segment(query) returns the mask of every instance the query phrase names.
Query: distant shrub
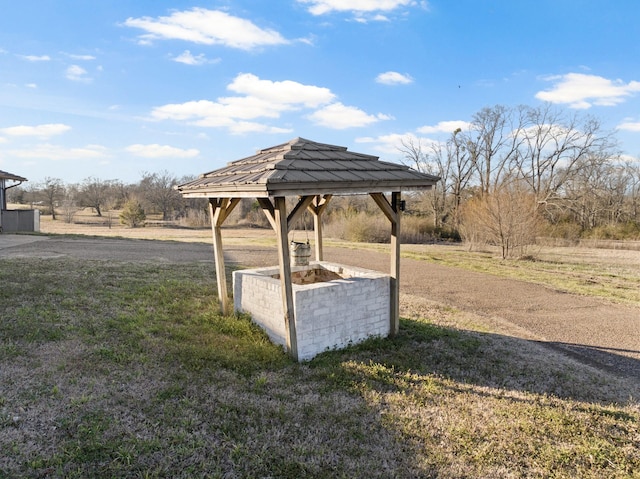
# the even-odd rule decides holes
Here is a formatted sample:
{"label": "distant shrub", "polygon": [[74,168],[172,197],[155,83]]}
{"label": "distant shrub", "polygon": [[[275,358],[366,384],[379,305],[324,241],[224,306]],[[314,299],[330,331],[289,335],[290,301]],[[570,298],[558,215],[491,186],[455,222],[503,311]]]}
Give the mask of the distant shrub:
{"label": "distant shrub", "polygon": [[636,240],[640,239],[640,223],[629,222],[622,224],[615,224],[600,226],[588,230],[583,233],[582,238],[587,239],[626,240]]}
{"label": "distant shrub", "polygon": [[569,242],[576,242],[580,239],[582,232],[582,228],[576,223],[567,221],[563,221],[558,223],[544,225],[541,229],[540,234],[547,237],[565,240]]}
{"label": "distant shrub", "polygon": [[343,225],[344,231],[344,240],[356,242],[381,243],[385,243],[390,241],[390,231],[389,222],[381,216],[375,216],[363,212],[352,215],[344,221]]}
{"label": "distant shrub", "polygon": [[503,259],[521,257],[528,254],[527,249],[536,243],[536,237],[539,233],[542,221],[536,209],[536,198],[517,184],[513,184],[480,197],[474,198],[465,203],[462,212],[462,226],[461,230],[463,237],[471,249],[478,249],[486,245],[495,245],[501,248]]}
{"label": "distant shrub", "polygon": [[[349,212],[341,215],[332,215],[331,220],[324,228],[325,234],[332,237],[354,242],[385,243],[390,242],[391,229],[390,222],[381,213],[375,214],[363,212],[354,213]],[[455,229],[447,228],[435,228],[429,218],[404,214],[401,219],[400,242],[405,243],[421,244],[439,240],[460,241],[460,235]]]}
{"label": "distant shrub", "polygon": [[203,209],[195,209],[191,208],[186,210],[186,213],[178,219],[176,223],[180,226],[191,228],[201,228],[206,227],[210,225],[210,219],[209,215],[207,211]]}
{"label": "distant shrub", "polygon": [[403,215],[401,222],[401,242],[408,243],[419,244],[441,240],[459,242],[461,239],[459,232],[454,228],[446,226],[444,227],[435,227],[431,219],[421,216]]}
{"label": "distant shrub", "polygon": [[138,201],[134,200],[130,200],[125,203],[122,211],[119,216],[121,224],[131,227],[135,227],[143,225],[146,219],[145,213],[141,205]]}

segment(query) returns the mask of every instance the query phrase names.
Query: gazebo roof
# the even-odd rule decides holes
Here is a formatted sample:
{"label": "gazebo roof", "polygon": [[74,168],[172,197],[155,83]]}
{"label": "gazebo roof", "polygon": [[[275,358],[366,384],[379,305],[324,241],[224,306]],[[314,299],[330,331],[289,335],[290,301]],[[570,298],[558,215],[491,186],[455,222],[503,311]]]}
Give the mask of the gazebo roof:
{"label": "gazebo roof", "polygon": [[23,182],[28,180],[25,178],[2,170],[0,170],[0,179],[5,179]]}
{"label": "gazebo roof", "polygon": [[219,198],[246,197],[273,197],[298,195],[372,193],[407,190],[429,189],[438,181],[438,177],[422,173],[403,165],[381,161],[375,156],[348,151],[346,147],[319,143],[302,138],[295,138],[289,142],[261,150],[252,156],[228,163],[226,167],[200,175],[199,179],[177,186],[178,190],[186,197],[215,197]]}

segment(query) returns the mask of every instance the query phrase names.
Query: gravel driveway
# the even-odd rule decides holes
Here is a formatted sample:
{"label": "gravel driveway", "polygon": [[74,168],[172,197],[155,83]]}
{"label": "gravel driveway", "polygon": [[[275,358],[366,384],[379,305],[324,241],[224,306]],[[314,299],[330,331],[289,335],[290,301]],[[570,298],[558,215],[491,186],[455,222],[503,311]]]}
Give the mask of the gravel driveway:
{"label": "gravel driveway", "polygon": [[[526,339],[538,340],[548,346],[562,351],[586,363],[624,377],[640,384],[640,308],[609,303],[596,299],[569,294],[539,285],[403,258],[401,262],[401,293],[422,297],[480,315],[490,324],[506,324],[526,333]],[[69,257],[104,260],[178,262],[213,262],[212,246],[205,244],[162,241],[10,235],[0,235],[0,257]],[[325,260],[383,271],[389,271],[389,255],[370,251],[336,248],[325,248]],[[225,245],[225,255],[228,265],[260,266],[278,264],[275,248],[252,246]]]}

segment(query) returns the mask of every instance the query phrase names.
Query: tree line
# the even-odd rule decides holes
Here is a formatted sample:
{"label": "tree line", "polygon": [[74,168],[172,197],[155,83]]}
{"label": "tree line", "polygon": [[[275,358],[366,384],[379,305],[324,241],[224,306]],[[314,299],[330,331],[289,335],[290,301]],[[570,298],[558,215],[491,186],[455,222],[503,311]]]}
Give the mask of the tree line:
{"label": "tree line", "polygon": [[194,177],[178,177],[166,171],[159,172],[144,172],[140,181],[134,184],[126,184],[119,180],[106,180],[90,177],[77,184],[67,184],[60,178],[47,177],[41,183],[10,189],[9,202],[21,204],[30,204],[41,208],[55,220],[61,215],[63,220],[72,222],[75,215],[80,209],[91,208],[98,217],[105,217],[106,221],[111,221],[111,213],[115,210],[125,211],[125,215],[120,217],[123,223],[137,226],[143,222],[146,214],[160,214],[163,221],[171,221],[189,214],[189,211],[198,211],[203,209],[202,201],[184,199],[174,187],[190,180]]}
{"label": "tree line", "polygon": [[474,114],[468,127],[455,129],[445,142],[424,143],[413,138],[403,140],[400,150],[406,163],[418,170],[436,175],[441,178],[433,190],[422,196],[423,203],[430,211],[434,227],[458,231],[470,244],[496,243],[502,247],[504,257],[521,252],[540,235],[579,236],[595,231],[616,231],[618,235],[640,238],[640,161],[626,158],[619,151],[614,132],[604,131],[596,118],[564,111],[546,104],[535,107],[528,106],[508,107],[500,105],[485,108]]}
{"label": "tree line", "polygon": [[[426,141],[407,136],[401,143],[399,153],[406,164],[420,171],[436,175],[441,178],[431,191],[405,195],[408,206],[406,225],[415,230],[412,240],[428,237],[464,238],[472,247],[485,244],[500,245],[504,257],[521,254],[542,235],[573,239],[593,235],[640,239],[640,160],[624,157],[619,150],[614,132],[603,130],[598,120],[592,116],[571,113],[546,104],[540,106],[486,107],[474,114],[467,127],[455,129],[444,142]],[[192,217],[192,224],[203,226],[207,223],[207,201],[184,199],[174,187],[194,177],[177,177],[166,171],[152,173],[145,171],[137,184],[125,184],[118,180],[106,180],[90,177],[78,184],[66,184],[60,178],[46,178],[42,183],[9,189],[9,202],[38,205],[55,217],[61,214],[69,223],[80,208],[91,208],[98,217],[119,209],[120,219],[132,227],[144,222],[145,214],[158,214],[164,222]],[[355,237],[377,241],[384,239],[369,220],[379,212],[360,197],[333,198],[325,215],[325,221],[342,224],[351,229],[360,224]],[[238,221],[263,226],[268,225],[258,204],[251,199],[244,199],[234,213]]]}

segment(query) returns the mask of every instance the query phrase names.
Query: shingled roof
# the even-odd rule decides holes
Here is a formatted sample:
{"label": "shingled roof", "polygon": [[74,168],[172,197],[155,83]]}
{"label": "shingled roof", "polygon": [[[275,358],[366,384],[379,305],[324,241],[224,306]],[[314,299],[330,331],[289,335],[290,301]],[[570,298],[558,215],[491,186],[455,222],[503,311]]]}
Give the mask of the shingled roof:
{"label": "shingled roof", "polygon": [[13,180],[22,182],[29,181],[25,178],[17,175],[1,170],[0,171],[0,179]]}
{"label": "shingled roof", "polygon": [[438,177],[422,173],[403,165],[381,161],[375,156],[348,151],[346,147],[324,144],[301,138],[295,138],[289,142],[261,150],[252,156],[228,163],[226,167],[200,175],[199,179],[177,186],[178,190],[186,197],[269,197],[301,195],[365,193],[428,189],[438,181]]}

